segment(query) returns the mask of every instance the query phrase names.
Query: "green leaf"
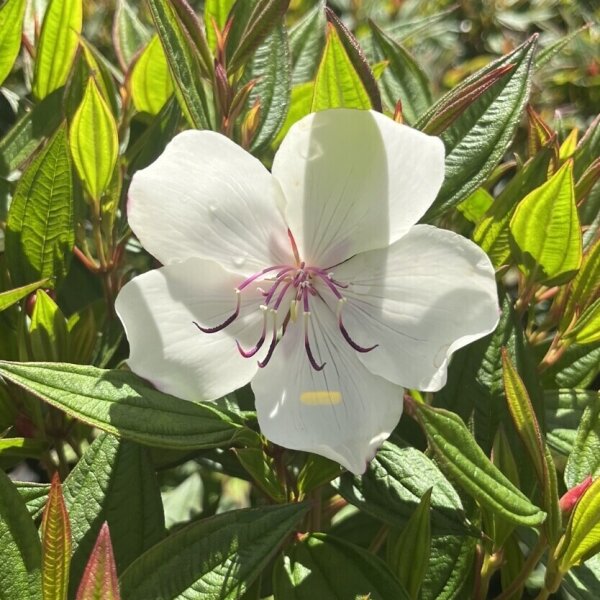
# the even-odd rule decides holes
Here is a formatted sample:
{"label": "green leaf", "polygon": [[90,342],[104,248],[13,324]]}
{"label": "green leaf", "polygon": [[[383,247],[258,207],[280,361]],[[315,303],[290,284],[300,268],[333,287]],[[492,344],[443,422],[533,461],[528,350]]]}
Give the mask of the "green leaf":
{"label": "green leaf", "polygon": [[579,317],[575,323],[563,337],[570,343],[582,344],[591,344],[600,341],[600,297],[584,311]]}
{"label": "green leaf", "polygon": [[408,51],[387,35],[372,22],[370,22],[375,60],[388,60],[388,65],[382,75],[380,82],[384,103],[390,111],[394,111],[397,102],[401,100],[403,116],[409,124],[415,123],[418,117],[426,111],[432,101],[429,83],[425,74]]}
{"label": "green leaf", "polygon": [[461,114],[441,136],[446,148],[445,179],[437,199],[427,213],[424,219],[430,221],[458,204],[484,182],[496,166],[510,146],[529,95],[531,67],[537,36],[534,36],[511,53],[491,63],[464,81],[451,93],[460,97],[461,91],[476,83],[491,72],[513,64],[512,69],[499,79]]}
{"label": "green leaf", "polygon": [[42,290],[38,290],[36,294],[31,323],[29,328],[32,359],[38,361],[48,361],[57,362],[64,359],[69,355],[68,332],[65,317],[55,302]]}
{"label": "green leaf", "polygon": [[431,535],[430,502],[432,487],[422,497],[420,503],[402,531],[387,537],[387,555],[386,562],[397,576],[406,589],[410,597],[415,600],[419,597],[419,593],[428,565],[431,546]]}
{"label": "green leaf", "polygon": [[41,575],[40,571],[41,563],[41,553],[39,537],[35,527],[28,513],[24,502],[13,483],[4,472],[0,469],[0,541],[0,580],[3,584],[0,588],[0,600],[39,600],[42,596]]}
{"label": "green leaf", "polygon": [[82,101],[73,118],[69,134],[70,147],[76,169],[85,187],[92,199],[98,202],[111,180],[118,156],[119,145],[117,127],[113,114],[101,94],[94,78],[90,76]]}
{"label": "green leaf", "polygon": [[490,193],[483,188],[479,188],[463,201],[457,205],[457,208],[467,220],[475,224],[480,222],[493,203],[494,200]]}
{"label": "green leaf", "polygon": [[314,93],[314,82],[308,82],[296,86],[291,90],[290,105],[287,115],[279,132],[273,141],[273,147],[278,147],[285,136],[288,132],[292,125],[311,112]]}
{"label": "green leaf", "polygon": [[175,92],[183,112],[190,125],[197,129],[205,129],[210,128],[206,95],[202,82],[202,59],[193,41],[192,35],[183,24],[171,2],[167,0],[148,0],[148,5],[168,62],[175,87]]}
{"label": "green leaf", "polygon": [[0,140],[0,176],[5,176],[21,166],[35,151],[39,146],[44,138],[54,133],[60,124],[62,119],[63,88],[47,96],[43,101],[35,105],[32,110],[24,114]]}
{"label": "green leaf", "polygon": [[69,576],[69,568],[71,560],[71,534],[69,518],[64,500],[59,476],[55,474],[53,478],[41,526],[42,550],[42,582],[43,600],[67,600],[67,596]]}
{"label": "green leaf", "polygon": [[317,111],[340,107],[366,109],[370,109],[372,105],[369,96],[344,47],[336,30],[333,25],[328,24],[326,43],[323,55],[316,76],[311,111]]}
{"label": "green leaf", "polygon": [[131,77],[131,89],[132,97],[136,110],[154,115],[158,114],[174,91],[173,84],[166,57],[158,36],[154,36],[139,57],[134,66]]}
{"label": "green leaf", "polygon": [[539,525],[545,521],[546,514],[536,506],[501,473],[489,460],[475,441],[460,417],[451,412],[415,403],[414,408],[416,417],[424,429],[431,447],[447,472],[463,489],[484,507],[489,509],[511,523],[532,526]]}
{"label": "green leaf", "polygon": [[586,491],[575,506],[568,523],[563,542],[559,549],[559,567],[562,572],[566,572],[571,567],[580,564],[590,558],[600,550],[600,479],[598,477]]}
{"label": "green leaf", "polygon": [[21,38],[26,4],[26,0],[7,0],[0,9],[0,31],[2,31],[2,36],[0,36],[0,86],[10,73],[21,46]]}
{"label": "green leaf", "polygon": [[568,161],[545,183],[527,195],[517,208],[510,222],[510,232],[518,250],[519,268],[527,275],[529,282],[542,282],[547,285],[562,283],[575,275],[581,264],[582,250],[581,232],[574,195],[573,166],[572,161]]}
{"label": "green leaf", "polygon": [[206,29],[206,34],[208,45],[214,54],[217,44],[217,36],[213,24],[213,20],[221,33],[227,22],[228,16],[236,0],[205,0],[204,5],[204,21]]}
{"label": "green leaf", "polygon": [[250,447],[237,449],[235,452],[241,464],[267,496],[279,503],[285,502],[287,498],[285,490],[282,485],[276,474],[274,461],[271,457],[267,457],[262,448],[254,448]]}
{"label": "green leaf", "polygon": [[28,511],[31,518],[35,520],[42,516],[45,507],[47,502],[47,498],[50,490],[50,484],[43,484],[27,482],[22,482],[16,481],[14,484],[25,503]]}
{"label": "green leaf", "polygon": [[339,480],[338,491],[349,502],[365,512],[399,529],[403,528],[416,509],[423,495],[432,487],[431,512],[432,526],[435,534],[465,533],[468,529],[462,503],[457,493],[435,464],[420,451],[410,447],[401,448],[388,441],[384,443],[374,459],[370,462],[364,475],[358,477],[346,472]]}
{"label": "green leaf", "polygon": [[302,497],[306,496],[310,492],[335,479],[340,475],[341,469],[339,464],[322,456],[310,453],[308,456],[298,475],[297,482],[298,490]]}
{"label": "green leaf", "polygon": [[6,254],[13,281],[20,285],[50,277],[56,277],[58,284],[66,274],[74,242],[73,191],[70,159],[65,128],[62,127],[24,172],[17,186],[8,214],[6,237]]}
{"label": "green leaf", "polygon": [[292,74],[292,83],[296,85],[313,80],[319,60],[322,54],[325,43],[326,22],[325,11],[325,0],[318,0],[314,7],[309,10],[289,31],[289,43],[291,52]]}
{"label": "green leaf", "polygon": [[40,100],[65,84],[75,57],[82,28],[82,0],[51,0],[45,13],[36,56],[33,83],[33,93]]}
{"label": "green leaf", "polygon": [[248,106],[252,106],[256,101],[260,102],[259,122],[252,141],[250,150],[254,152],[270,143],[280,129],[285,119],[289,107],[291,82],[290,62],[287,33],[283,26],[277,26],[256,51],[248,67],[249,79],[256,79],[256,84],[252,90],[248,99]]}
{"label": "green leaf", "polygon": [[42,454],[47,448],[47,444],[45,441],[36,439],[18,437],[16,438],[0,438],[0,458],[12,457],[31,458],[40,458]]}
{"label": "green leaf", "polygon": [[42,279],[42,280],[17,288],[0,293],[0,312],[8,308],[16,303],[20,300],[30,295],[30,294],[48,283],[48,279]]}
{"label": "green leaf", "polygon": [[535,61],[535,66],[536,70],[541,68],[547,64],[553,57],[561,52],[574,38],[578,36],[584,31],[590,28],[591,24],[586,24],[578,29],[566,35],[562,36],[556,41],[538,52]]}
{"label": "green leaf", "polygon": [[565,469],[565,483],[569,489],[577,485],[590,475],[596,478],[600,473],[600,393],[591,391],[586,398],[588,403],[584,411],[577,431],[572,450]]}
{"label": "green leaf", "polygon": [[144,24],[140,21],[134,8],[128,0],[117,0],[116,8],[113,27],[113,38],[116,53],[123,71],[125,71],[140,48],[146,44],[150,38],[150,34]]}
{"label": "green leaf", "polygon": [[577,345],[569,346],[559,360],[544,372],[543,377],[544,384],[549,388],[585,388],[591,383],[600,371],[600,341],[594,344],[581,346]]}
{"label": "green leaf", "polygon": [[111,541],[109,526],[105,521],[102,526],[86,567],[77,593],[76,600],[120,600],[119,589],[115,561]]}
{"label": "green leaf", "polygon": [[164,518],[159,488],[153,468],[143,448],[130,442],[103,433],[92,444],[64,482],[63,491],[71,523],[73,547],[70,588],[72,596],[79,582],[103,522],[107,521],[110,527],[118,571],[121,572],[143,552],[164,538]]}
{"label": "green leaf", "polygon": [[111,433],[148,445],[176,449],[204,449],[230,445],[239,438],[251,435],[250,431],[243,428],[235,417],[208,404],[196,404],[161,393],[130,372],[115,370],[104,370],[89,366],[49,363],[18,363],[0,362],[0,375],[73,417]]}
{"label": "green leaf", "polygon": [[277,561],[273,575],[273,590],[275,598],[290,600],[308,600],[316,598],[326,598],[330,600],[343,600],[361,598],[372,600],[408,600],[410,597],[380,559],[360,548],[342,540],[326,534],[314,533],[306,536],[286,551],[285,555]]}
{"label": "green leaf", "polygon": [[307,506],[295,504],[232,511],[194,523],[176,532],[141,556],[121,577],[122,596],[128,600],[145,600],[158,597],[181,600],[203,600],[209,597],[215,600],[233,600],[241,597],[246,590],[263,571],[282,543],[294,529],[299,520],[307,512]]}

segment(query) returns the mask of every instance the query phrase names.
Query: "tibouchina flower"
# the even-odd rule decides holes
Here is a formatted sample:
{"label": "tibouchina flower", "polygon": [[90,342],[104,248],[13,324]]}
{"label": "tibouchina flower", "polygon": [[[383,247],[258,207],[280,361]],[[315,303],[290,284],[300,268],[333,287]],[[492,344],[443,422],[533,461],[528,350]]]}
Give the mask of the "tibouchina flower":
{"label": "tibouchina flower", "polygon": [[454,233],[417,223],[436,197],[444,176],[444,149],[441,141],[373,112],[338,109],[308,115],[291,128],[275,157],[271,173],[255,158],[221,134],[207,131],[187,131],[176,136],[155,163],[134,175],[129,192],[128,219],[141,244],[165,266],[132,279],[119,294],[116,306],[131,345],[130,368],[165,392],[193,401],[217,399],[251,381],[260,427],[266,438],[288,448],[310,451],[332,459],[359,474],[401,418],[403,387],[434,391],[444,386],[450,353],[494,330],[499,316],[494,270],[488,258],[476,245]]}

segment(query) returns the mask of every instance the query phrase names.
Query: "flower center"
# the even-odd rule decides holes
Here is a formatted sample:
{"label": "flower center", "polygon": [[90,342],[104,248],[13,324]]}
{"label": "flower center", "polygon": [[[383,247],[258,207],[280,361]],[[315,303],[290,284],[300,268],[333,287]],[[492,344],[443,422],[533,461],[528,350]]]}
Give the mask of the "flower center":
{"label": "flower center", "polygon": [[[362,353],[370,352],[379,345],[364,347],[356,343],[349,334],[343,322],[342,309],[347,300],[343,292],[350,284],[336,280],[332,272],[327,269],[308,265],[300,259],[295,241],[289,229],[288,233],[296,261],[296,265],[277,265],[268,267],[250,276],[235,288],[237,299],[237,306],[233,313],[221,323],[213,327],[203,327],[194,321],[195,326],[204,333],[213,333],[223,330],[239,317],[241,306],[241,296],[251,283],[258,281],[268,283],[266,289],[258,288],[264,299],[258,308],[263,312],[263,324],[260,336],[256,344],[249,349],[244,349],[236,339],[237,348],[243,357],[250,358],[258,353],[266,342],[270,315],[272,319],[272,332],[269,347],[263,360],[257,363],[262,368],[268,364],[277,345],[285,333],[290,321],[295,322],[301,309],[302,311],[304,332],[304,347],[311,366],[317,371],[322,370],[326,363],[319,364],[315,358],[311,348],[309,326],[311,315],[310,307],[312,302],[319,301],[326,303],[324,294],[332,294],[337,302],[337,319],[338,327],[345,341],[355,350]],[[281,327],[278,326],[278,315],[282,308],[287,309]]]}

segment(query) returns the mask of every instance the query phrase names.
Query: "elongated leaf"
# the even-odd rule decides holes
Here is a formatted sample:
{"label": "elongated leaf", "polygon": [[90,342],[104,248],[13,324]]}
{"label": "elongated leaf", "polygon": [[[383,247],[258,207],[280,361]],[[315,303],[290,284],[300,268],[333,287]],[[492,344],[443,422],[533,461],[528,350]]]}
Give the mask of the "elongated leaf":
{"label": "elongated leaf", "polygon": [[338,491],[346,500],[365,512],[399,529],[403,528],[416,509],[423,495],[432,487],[431,510],[432,526],[435,534],[465,533],[468,529],[462,503],[457,493],[435,464],[420,451],[411,447],[401,448],[387,441],[369,464],[364,476],[356,477],[349,473],[344,474],[339,481]]}
{"label": "elongated leaf", "polygon": [[0,545],[0,600],[39,600],[42,596],[41,575],[40,571],[41,561],[41,552],[39,538],[35,527],[28,513],[24,502],[14,485],[4,472],[0,469]]}
{"label": "elongated leaf", "polygon": [[558,54],[575,38],[590,27],[590,23],[585,25],[574,31],[564,36],[562,36],[556,41],[538,52],[535,61],[535,68],[539,69],[545,66],[554,56]]}
{"label": "elongated leaf", "polygon": [[319,60],[325,44],[326,21],[325,12],[325,0],[318,0],[314,7],[307,12],[289,31],[289,43],[291,52],[292,74],[292,81],[294,85],[313,80],[315,75]]}
{"label": "elongated leaf", "polygon": [[76,418],[108,432],[128,438],[143,444],[175,449],[202,449],[230,445],[237,439],[253,439],[251,432],[243,428],[235,417],[208,404],[194,404],[159,392],[130,372],[124,371],[99,369],[89,366],[49,363],[18,363],[0,362],[0,375],[63,411]]}
{"label": "elongated leaf", "polygon": [[61,88],[48,96],[20,119],[13,126],[0,140],[0,176],[8,174],[22,165],[35,151],[39,146],[44,138],[53,134],[60,124],[62,117],[63,88]]}
{"label": "elongated leaf", "polygon": [[176,11],[168,0],[148,0],[148,4],[169,65],[175,88],[175,92],[183,112],[190,125],[198,129],[209,128],[209,121],[206,97],[201,78],[202,74],[201,59],[189,33],[180,20]]}
{"label": "elongated leaf", "polygon": [[436,200],[424,219],[431,220],[458,204],[484,182],[503,156],[511,143],[529,94],[531,64],[537,37],[533,37],[509,54],[493,62],[464,81],[457,90],[452,90],[455,94],[477,82],[492,71],[513,64],[512,69],[492,86],[482,95],[445,130],[441,136],[446,148],[445,180]]}
{"label": "elongated leaf", "polygon": [[125,71],[135,55],[139,50],[150,38],[150,34],[147,29],[138,17],[136,12],[131,4],[128,0],[117,0],[112,35],[113,43],[121,68]]}
{"label": "elongated leaf", "polygon": [[590,475],[596,478],[600,473],[600,395],[596,392],[590,392],[589,402],[582,415],[580,424],[577,430],[572,452],[569,457],[565,470],[565,482],[568,488],[573,488]]}
{"label": "elongated leaf", "polygon": [[131,93],[136,110],[154,115],[158,114],[174,91],[173,84],[166,57],[158,36],[154,36],[140,56],[134,66],[131,77]]}
{"label": "elongated leaf", "polygon": [[59,477],[56,473],[53,478],[41,526],[42,548],[42,587],[44,600],[67,600],[67,596],[69,576],[69,568],[71,560],[71,534],[69,518],[65,504]]}
{"label": "elongated leaf", "polygon": [[204,3],[204,20],[206,31],[207,43],[214,53],[217,45],[217,34],[214,27],[215,24],[220,32],[222,32],[226,24],[228,16],[236,0],[206,0]]}
{"label": "elongated leaf", "polygon": [[116,567],[108,524],[104,522],[102,526],[86,567],[77,593],[76,600],[120,600]]}
{"label": "elongated leaf", "polygon": [[67,80],[78,46],[78,42],[82,29],[82,0],[51,0],[45,13],[36,56],[33,85],[33,93],[39,99],[43,99],[53,91],[64,85]]}
{"label": "elongated leaf", "polygon": [[273,577],[274,596],[288,600],[308,600],[320,597],[332,600],[345,600],[349,598],[369,598],[369,600],[408,600],[410,597],[407,592],[378,558],[358,547],[329,535],[315,533],[306,536],[289,549],[276,565]]}
{"label": "elongated leaf", "polygon": [[23,21],[26,5],[26,0],[7,0],[0,9],[0,30],[2,34],[0,37],[0,86],[2,84],[11,71],[21,45],[21,37],[23,26]]}
{"label": "elongated leaf", "polygon": [[280,545],[292,531],[307,509],[306,505],[282,505],[233,511],[194,523],[180,530],[142,555],[121,577],[121,588],[123,597],[129,600],[144,600],[157,597],[182,600],[203,600],[209,597],[215,600],[233,600],[239,598],[263,570]]}
{"label": "elongated leaf", "polygon": [[65,127],[62,127],[26,170],[18,183],[8,215],[6,237],[6,251],[9,266],[14,282],[21,285],[49,277],[55,277],[59,282],[66,274],[74,242],[73,197],[71,167]]}
{"label": "elongated leaf", "polygon": [[118,156],[118,136],[117,127],[113,114],[101,94],[94,78],[90,77],[81,103],[72,120],[69,138],[71,151],[76,169],[80,177],[92,199],[98,202],[111,180]]}
{"label": "elongated leaf", "polygon": [[580,226],[574,195],[573,168],[572,162],[568,160],[550,180],[526,196],[517,208],[510,222],[511,235],[518,248],[519,266],[531,281],[543,282],[547,285],[561,283],[572,277],[580,267],[582,254],[582,244]]}
{"label": "elongated leaf", "polygon": [[584,310],[577,320],[575,324],[564,337],[570,342],[578,344],[592,344],[600,341],[600,297],[594,303]]}
{"label": "elongated leaf", "polygon": [[50,484],[43,484],[27,482],[22,482],[16,481],[14,483],[26,505],[28,511],[31,518],[36,520],[42,515],[47,502],[47,498],[50,490]]}
{"label": "elongated leaf", "polygon": [[64,482],[63,491],[71,523],[73,548],[70,589],[72,594],[76,590],[103,522],[107,521],[110,527],[117,567],[120,574],[137,556],[164,538],[164,518],[159,488],[153,468],[142,447],[103,433],[92,444]]}
{"label": "elongated leaf", "polygon": [[33,360],[41,361],[45,360],[52,361],[64,360],[69,354],[67,325],[63,314],[55,302],[42,290],[37,290],[35,298],[35,302],[29,330],[31,347],[31,356]]}
{"label": "elongated leaf", "polygon": [[38,289],[42,286],[48,284],[48,279],[44,279],[33,283],[0,293],[0,312],[8,308]]}
{"label": "elongated leaf", "polygon": [[388,60],[388,65],[381,76],[380,85],[384,101],[389,110],[393,111],[398,101],[402,101],[402,113],[409,124],[415,123],[418,117],[425,112],[432,102],[431,94],[426,75],[412,57],[403,47],[388,36],[372,22],[370,23],[376,60]]}
{"label": "elongated leaf", "polygon": [[422,404],[415,404],[416,417],[422,425],[432,449],[443,464],[445,469],[456,481],[460,486],[481,504],[501,516],[509,522],[522,525],[539,525],[545,520],[546,514],[536,506],[519,490],[494,466],[476,443],[462,420],[452,412],[432,408]]}
{"label": "elongated leaf", "polygon": [[317,72],[314,88],[312,106],[312,111],[317,111],[340,107],[366,109],[370,109],[372,105],[366,89],[359,75],[356,71],[333,25],[329,24],[327,31],[327,39],[322,59]]}

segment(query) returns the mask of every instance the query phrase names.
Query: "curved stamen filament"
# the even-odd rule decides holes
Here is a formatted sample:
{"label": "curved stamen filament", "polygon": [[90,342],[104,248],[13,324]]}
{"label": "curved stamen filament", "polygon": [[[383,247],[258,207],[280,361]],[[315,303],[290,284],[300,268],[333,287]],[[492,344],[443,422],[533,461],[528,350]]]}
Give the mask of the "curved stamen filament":
{"label": "curved stamen filament", "polygon": [[242,291],[246,287],[257,279],[269,272],[276,270],[280,270],[282,271],[278,274],[278,278],[282,274],[293,270],[295,268],[284,265],[278,265],[266,268],[259,272],[252,275],[245,280],[237,287],[237,291]]}
{"label": "curved stamen filament", "polygon": [[266,307],[261,307],[261,310],[263,310],[263,325],[261,335],[257,343],[249,350],[244,350],[240,344],[238,340],[236,340],[236,344],[239,352],[245,358],[250,358],[256,354],[260,350],[263,345],[266,338],[267,322],[267,317],[268,311]]}
{"label": "curved stamen filament", "polygon": [[343,323],[342,314],[342,310],[345,299],[341,299],[338,304],[338,325],[341,333],[344,338],[349,345],[355,350],[362,353],[367,353],[378,347],[379,344],[376,344],[370,347],[364,347],[356,343],[351,337],[345,327]]}
{"label": "curved stamen filament", "polygon": [[316,360],[313,354],[310,346],[309,335],[309,326],[310,312],[304,311],[304,343],[307,356],[311,365],[313,369],[317,371],[320,371],[326,366],[326,361],[319,365]]}
{"label": "curved stamen filament", "polygon": [[277,314],[275,310],[272,310],[273,318],[273,332],[271,342],[269,348],[265,357],[263,361],[259,361],[257,365],[261,368],[264,368],[270,360],[277,344]]}
{"label": "curved stamen filament", "polygon": [[193,324],[201,331],[205,333],[214,333],[220,331],[224,329],[229,325],[239,316],[241,305],[241,295],[239,289],[236,289],[237,303],[236,309],[233,314],[220,324],[214,327],[205,328],[200,325],[197,322],[193,321]]}

